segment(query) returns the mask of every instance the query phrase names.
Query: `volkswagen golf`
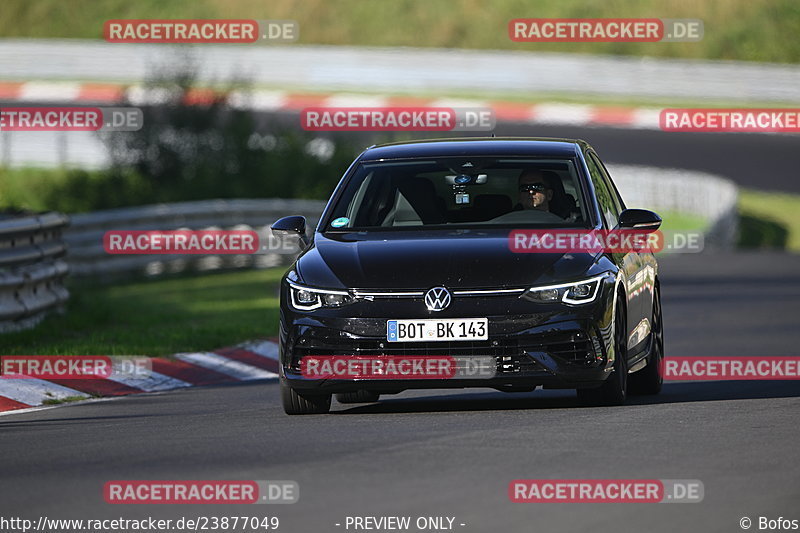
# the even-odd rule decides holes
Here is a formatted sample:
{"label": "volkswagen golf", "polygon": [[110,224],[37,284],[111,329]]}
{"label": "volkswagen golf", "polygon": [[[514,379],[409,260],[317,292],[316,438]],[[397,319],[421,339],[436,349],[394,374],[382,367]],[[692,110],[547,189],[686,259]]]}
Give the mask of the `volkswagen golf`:
{"label": "volkswagen golf", "polygon": [[304,216],[287,216],[272,224],[274,234],[297,235],[303,250],[282,280],[280,298],[280,386],[286,414],[327,413],[334,395],[342,403],[377,402],[380,396],[412,389],[487,387],[506,392],[527,392],[542,388],[574,389],[585,405],[620,405],[629,394],[657,394],[662,387],[663,331],[657,261],[649,249],[549,249],[530,254],[514,247],[514,234],[523,231],[657,231],[662,221],[653,211],[627,208],[604,165],[590,145],[581,140],[513,138],[463,138],[385,144],[365,149],[345,173],[309,236]]}

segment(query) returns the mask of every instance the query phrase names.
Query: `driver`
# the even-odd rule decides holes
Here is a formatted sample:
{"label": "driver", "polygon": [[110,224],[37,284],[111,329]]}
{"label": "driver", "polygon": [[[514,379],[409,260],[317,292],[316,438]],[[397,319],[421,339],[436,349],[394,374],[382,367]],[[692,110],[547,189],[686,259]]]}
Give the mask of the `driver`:
{"label": "driver", "polygon": [[537,169],[527,169],[522,171],[518,179],[519,203],[514,207],[514,211],[533,209],[545,211],[550,211],[550,203],[553,199],[554,191],[553,185],[550,181],[550,177],[543,174],[543,172]]}

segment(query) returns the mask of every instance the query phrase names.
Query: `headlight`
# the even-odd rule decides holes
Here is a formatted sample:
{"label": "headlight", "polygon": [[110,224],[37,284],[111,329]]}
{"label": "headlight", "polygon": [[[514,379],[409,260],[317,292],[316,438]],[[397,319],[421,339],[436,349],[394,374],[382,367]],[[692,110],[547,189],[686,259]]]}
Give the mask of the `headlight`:
{"label": "headlight", "polygon": [[313,310],[322,307],[337,307],[351,303],[353,300],[352,296],[346,291],[327,290],[312,288],[289,282],[289,290],[292,307],[298,310],[305,311]]}
{"label": "headlight", "polygon": [[569,283],[530,288],[524,295],[528,299],[541,303],[561,302],[576,305],[588,303],[594,301],[599,293],[600,286],[605,275],[600,276],[581,281]]}

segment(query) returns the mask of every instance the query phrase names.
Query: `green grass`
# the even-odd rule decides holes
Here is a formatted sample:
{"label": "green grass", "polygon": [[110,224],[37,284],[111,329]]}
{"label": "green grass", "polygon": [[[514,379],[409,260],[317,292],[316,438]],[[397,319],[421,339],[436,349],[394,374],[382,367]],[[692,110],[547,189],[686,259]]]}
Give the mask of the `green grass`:
{"label": "green grass", "polygon": [[780,248],[795,252],[800,252],[800,195],[796,194],[757,191],[746,189],[741,189],[739,195],[740,229],[740,239],[739,246],[746,248]]}
{"label": "green grass", "polygon": [[[300,44],[316,44],[437,47],[569,52],[688,58],[725,59],[800,63],[800,4],[795,0],[722,0],[703,2],[688,0],[540,0],[534,3],[529,0],[399,0],[384,1],[374,0],[225,0],[141,0],[137,2],[121,0],[4,0],[0,28],[1,37],[101,38],[103,23],[109,19],[140,18],[221,18],[294,19],[300,24]],[[624,18],[645,17],[702,19],[705,24],[704,40],[693,43],[514,43],[508,38],[507,25],[512,18]],[[481,75],[475,72],[464,75]]]}
{"label": "green grass", "polygon": [[702,231],[706,229],[708,225],[707,221],[701,217],[694,215],[675,212],[663,212],[659,211],[659,215],[661,216],[663,221],[660,229],[664,232],[698,231]]}
{"label": "green grass", "polygon": [[238,343],[245,340],[276,335],[279,317],[278,282],[285,269],[275,268],[155,280],[144,280],[113,286],[74,285],[66,314],[49,317],[35,329],[0,336],[0,354],[31,355],[166,355],[182,351],[209,350]]}
{"label": "green grass", "polygon": [[68,175],[68,171],[61,169],[15,168],[11,169],[0,166],[0,209],[11,207],[25,208],[37,211],[43,211],[52,209],[50,202],[53,188],[66,182]]}

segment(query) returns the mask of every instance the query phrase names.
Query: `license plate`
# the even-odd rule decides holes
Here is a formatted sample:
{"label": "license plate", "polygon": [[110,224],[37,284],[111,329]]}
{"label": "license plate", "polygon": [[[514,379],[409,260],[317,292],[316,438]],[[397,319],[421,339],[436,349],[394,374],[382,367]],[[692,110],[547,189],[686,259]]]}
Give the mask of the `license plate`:
{"label": "license plate", "polygon": [[387,341],[392,342],[444,341],[473,340],[488,340],[488,318],[476,318],[474,319],[431,319],[409,320],[387,320]]}

